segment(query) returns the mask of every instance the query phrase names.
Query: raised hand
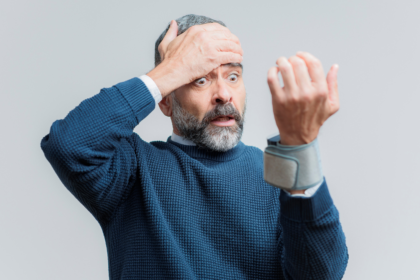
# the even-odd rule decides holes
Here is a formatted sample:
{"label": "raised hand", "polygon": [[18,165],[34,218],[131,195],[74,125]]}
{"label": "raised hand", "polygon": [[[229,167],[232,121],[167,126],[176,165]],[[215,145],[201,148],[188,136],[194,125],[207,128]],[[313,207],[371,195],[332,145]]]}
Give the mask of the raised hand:
{"label": "raised hand", "polygon": [[[307,52],[299,52],[294,56],[290,57],[288,60],[284,57],[279,57],[276,63],[278,66],[269,69],[267,81],[272,95],[272,101],[274,116],[281,138],[281,144],[288,145],[300,145],[310,143],[318,136],[319,130],[323,123],[332,115],[338,111],[339,107],[339,100],[337,79],[338,65],[333,64],[325,79],[323,68],[321,62],[315,57]],[[284,84],[284,88],[280,86],[278,72],[281,72]]]}
{"label": "raised hand", "polygon": [[211,23],[200,25],[196,25],[191,27],[181,35],[177,36],[178,30],[176,21],[172,20],[168,31],[158,48],[162,61],[157,67],[147,74],[154,80],[164,97],[175,89],[180,87],[206,75],[214,69],[223,64],[232,63],[238,63],[242,62],[243,51],[238,38],[234,35],[225,27],[217,23]]}

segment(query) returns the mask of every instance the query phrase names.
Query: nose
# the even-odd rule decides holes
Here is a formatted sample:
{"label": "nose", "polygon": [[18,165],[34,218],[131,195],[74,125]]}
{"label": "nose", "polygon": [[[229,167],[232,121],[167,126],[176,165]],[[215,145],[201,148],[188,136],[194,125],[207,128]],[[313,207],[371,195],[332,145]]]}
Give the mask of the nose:
{"label": "nose", "polygon": [[218,79],[217,82],[214,92],[212,100],[213,105],[221,104],[225,104],[231,102],[232,102],[232,94],[229,87],[223,79]]}

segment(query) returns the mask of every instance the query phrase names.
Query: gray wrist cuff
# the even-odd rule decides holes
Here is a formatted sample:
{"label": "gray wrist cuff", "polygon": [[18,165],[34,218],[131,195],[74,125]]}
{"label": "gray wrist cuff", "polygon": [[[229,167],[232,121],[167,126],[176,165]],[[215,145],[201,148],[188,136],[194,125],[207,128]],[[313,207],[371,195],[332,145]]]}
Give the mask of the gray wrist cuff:
{"label": "gray wrist cuff", "polygon": [[298,190],[307,189],[320,183],[323,179],[323,174],[321,164],[319,147],[317,138],[312,142],[308,144],[296,146],[282,145],[279,142],[279,135],[268,139],[268,145],[264,152],[264,180],[271,185],[286,190]]}

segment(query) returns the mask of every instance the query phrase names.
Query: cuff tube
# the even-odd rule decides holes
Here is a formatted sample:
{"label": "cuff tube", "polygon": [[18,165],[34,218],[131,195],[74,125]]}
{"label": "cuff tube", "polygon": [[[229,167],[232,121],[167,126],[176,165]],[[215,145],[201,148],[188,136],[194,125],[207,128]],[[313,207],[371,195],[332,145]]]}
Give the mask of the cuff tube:
{"label": "cuff tube", "polygon": [[272,186],[287,190],[301,190],[310,188],[322,182],[323,178],[323,174],[321,164],[319,147],[317,138],[309,144],[295,146],[283,145],[279,143],[279,136],[268,139],[268,145],[264,152],[264,180]]}

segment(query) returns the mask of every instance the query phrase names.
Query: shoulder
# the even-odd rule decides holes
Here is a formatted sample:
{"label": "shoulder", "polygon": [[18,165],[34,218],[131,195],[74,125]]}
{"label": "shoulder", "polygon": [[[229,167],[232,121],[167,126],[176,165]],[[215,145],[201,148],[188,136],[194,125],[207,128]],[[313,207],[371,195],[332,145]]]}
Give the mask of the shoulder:
{"label": "shoulder", "polygon": [[263,168],[263,152],[260,148],[253,146],[249,145],[245,145],[244,153],[243,154],[242,158],[243,160],[248,162],[252,162],[255,167],[262,168]]}
{"label": "shoulder", "polygon": [[248,154],[257,156],[261,156],[263,155],[263,151],[259,148],[255,146],[249,145],[245,145],[245,150]]}

